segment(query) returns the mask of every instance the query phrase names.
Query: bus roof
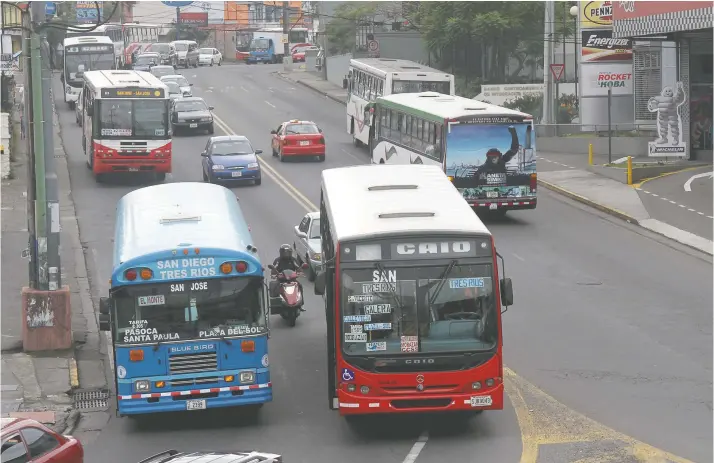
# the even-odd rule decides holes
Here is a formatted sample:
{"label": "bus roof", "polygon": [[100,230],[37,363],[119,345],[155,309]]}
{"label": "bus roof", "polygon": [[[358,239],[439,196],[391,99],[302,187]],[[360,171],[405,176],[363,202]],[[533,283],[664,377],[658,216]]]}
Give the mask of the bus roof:
{"label": "bus roof", "polygon": [[445,95],[434,92],[423,92],[421,93],[408,93],[394,94],[377,98],[377,103],[393,109],[409,109],[427,116],[435,116],[441,120],[465,117],[515,116],[527,119],[532,119],[531,115],[499,106],[475,100],[452,95]]}
{"label": "bus roof", "polygon": [[113,45],[112,40],[107,36],[74,36],[72,37],[68,37],[64,39],[63,44],[64,48],[68,47],[82,45],[105,44]]}
{"label": "bus roof", "polygon": [[377,58],[360,58],[350,60],[350,66],[364,71],[381,73],[382,76],[387,73],[437,73],[446,76],[450,76],[450,74],[443,71],[420,64],[412,61],[401,59]]}
{"label": "bus roof", "polygon": [[129,70],[100,70],[96,71],[88,71],[84,73],[84,78],[88,85],[94,88],[98,93],[97,97],[101,98],[99,90],[103,88],[126,87],[144,87],[159,88],[167,90],[165,83],[149,72]]}
{"label": "bus roof", "polygon": [[[248,246],[253,246],[254,242],[236,196],[227,188],[217,185],[187,182],[176,182],[137,189],[123,196],[117,204],[114,249],[114,268],[140,256],[162,251],[170,251],[182,248],[215,248],[249,253]],[[250,254],[258,259],[257,253]]]}
{"label": "bus roof", "polygon": [[425,234],[452,234],[473,233],[490,235],[489,231],[447,177],[439,166],[412,165],[364,165],[350,167],[327,169],[322,172],[322,191],[334,238],[339,241],[418,233]]}

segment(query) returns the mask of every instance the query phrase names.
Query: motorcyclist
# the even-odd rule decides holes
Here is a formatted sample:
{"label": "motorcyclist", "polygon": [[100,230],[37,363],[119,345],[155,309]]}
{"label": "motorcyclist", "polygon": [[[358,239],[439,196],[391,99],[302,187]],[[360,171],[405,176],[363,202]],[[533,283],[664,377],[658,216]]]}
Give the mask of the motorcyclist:
{"label": "motorcyclist", "polygon": [[[282,244],[279,249],[279,256],[274,260],[273,265],[274,269],[272,270],[273,274],[279,274],[285,270],[299,271],[301,267],[294,257],[292,247],[288,244]],[[280,282],[276,280],[271,281],[270,288],[271,297],[279,297],[279,286]]]}

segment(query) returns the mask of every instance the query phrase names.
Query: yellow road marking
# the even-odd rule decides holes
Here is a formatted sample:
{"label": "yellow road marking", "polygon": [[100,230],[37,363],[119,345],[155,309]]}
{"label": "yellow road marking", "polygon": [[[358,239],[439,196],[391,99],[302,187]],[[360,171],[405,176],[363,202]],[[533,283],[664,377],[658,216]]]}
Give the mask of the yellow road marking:
{"label": "yellow road marking", "polygon": [[661,178],[668,176],[685,172],[698,169],[707,168],[711,169],[711,166],[698,166],[696,167],[692,167],[686,168],[672,172],[667,172],[654,177],[644,179],[638,183],[631,185],[634,188],[640,188],[644,183]]}
{"label": "yellow road marking", "polygon": [[[504,367],[504,380],[506,393],[514,407],[520,428],[523,448],[520,463],[538,463],[539,448],[544,445],[588,443],[600,441],[618,441],[624,444],[618,449],[580,460],[576,463],[601,463],[623,461],[623,455],[631,456],[644,463],[695,463],[649,445],[620,432],[614,430],[564,405],[548,394],[518,375],[511,368]],[[263,159],[257,158],[267,174],[274,181],[307,212],[319,210],[313,203]],[[237,135],[223,120],[214,114],[214,119],[222,131],[229,135]]]}

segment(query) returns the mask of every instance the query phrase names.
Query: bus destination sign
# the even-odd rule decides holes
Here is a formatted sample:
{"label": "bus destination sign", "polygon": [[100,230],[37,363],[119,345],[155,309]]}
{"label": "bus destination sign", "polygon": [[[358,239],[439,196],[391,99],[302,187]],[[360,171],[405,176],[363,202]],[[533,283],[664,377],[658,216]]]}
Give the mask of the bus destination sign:
{"label": "bus destination sign", "polygon": [[75,46],[66,48],[65,52],[70,54],[77,53],[93,53],[114,52],[114,45],[83,45],[81,46]]}
{"label": "bus destination sign", "polygon": [[139,88],[135,87],[133,88],[108,88],[102,89],[101,94],[102,99],[103,98],[164,98],[164,89],[148,88]]}
{"label": "bus destination sign", "polygon": [[458,119],[458,123],[469,124],[491,124],[514,123],[518,123],[523,122],[524,118],[516,116],[493,116],[489,117],[466,117],[462,119]]}

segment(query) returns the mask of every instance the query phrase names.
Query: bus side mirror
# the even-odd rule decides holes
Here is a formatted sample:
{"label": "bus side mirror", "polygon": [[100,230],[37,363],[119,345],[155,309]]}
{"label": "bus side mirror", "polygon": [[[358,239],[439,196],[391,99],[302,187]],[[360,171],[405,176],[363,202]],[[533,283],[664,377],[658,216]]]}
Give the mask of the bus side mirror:
{"label": "bus side mirror", "polygon": [[326,278],[326,272],[319,272],[315,279],[314,286],[314,294],[317,295],[324,295],[325,290]]}
{"label": "bus side mirror", "polygon": [[99,330],[102,331],[111,331],[110,324],[110,320],[109,315],[105,315],[101,314],[99,316]]}
{"label": "bus side mirror", "polygon": [[101,297],[99,303],[99,313],[104,315],[108,315],[110,312],[110,298],[106,297]]}
{"label": "bus side mirror", "polygon": [[500,284],[501,300],[502,305],[507,307],[513,305],[513,293],[512,280],[509,278],[504,278],[500,280]]}

